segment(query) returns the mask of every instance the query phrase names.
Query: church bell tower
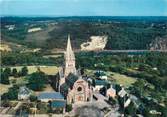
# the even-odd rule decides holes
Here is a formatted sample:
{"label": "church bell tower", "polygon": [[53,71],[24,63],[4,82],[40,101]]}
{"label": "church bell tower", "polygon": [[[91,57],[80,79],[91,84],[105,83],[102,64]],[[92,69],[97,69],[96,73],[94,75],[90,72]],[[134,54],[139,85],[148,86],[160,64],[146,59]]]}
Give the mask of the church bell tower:
{"label": "church bell tower", "polygon": [[71,46],[70,35],[68,35],[67,50],[66,48],[65,57],[65,71],[64,76],[66,77],[71,73],[76,74],[75,61],[75,56]]}

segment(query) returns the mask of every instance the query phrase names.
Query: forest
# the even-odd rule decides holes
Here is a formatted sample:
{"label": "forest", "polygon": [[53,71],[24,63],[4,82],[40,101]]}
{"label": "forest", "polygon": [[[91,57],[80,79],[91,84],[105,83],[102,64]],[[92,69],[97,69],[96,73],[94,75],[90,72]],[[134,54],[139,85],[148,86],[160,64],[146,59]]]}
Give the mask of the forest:
{"label": "forest", "polygon": [[[107,35],[108,37],[108,41],[105,49],[119,50],[123,50],[132,49],[130,50],[150,49],[150,44],[154,42],[155,39],[160,38],[166,40],[167,28],[167,22],[166,17],[109,17],[70,17],[48,18],[21,18],[15,17],[7,18],[3,17],[2,20],[2,40],[10,41],[26,45],[35,48],[40,47],[45,49],[60,48],[64,48],[67,40],[67,35],[70,34],[73,47],[79,49],[81,43],[88,41],[92,35],[98,36]],[[44,37],[44,43],[40,44],[38,43],[41,42],[40,37],[33,37],[33,39],[27,39],[28,35],[27,30],[33,27],[41,27],[48,33]],[[6,25],[15,25],[16,29],[10,31],[5,28]],[[52,25],[53,30],[50,30],[50,25]]]}

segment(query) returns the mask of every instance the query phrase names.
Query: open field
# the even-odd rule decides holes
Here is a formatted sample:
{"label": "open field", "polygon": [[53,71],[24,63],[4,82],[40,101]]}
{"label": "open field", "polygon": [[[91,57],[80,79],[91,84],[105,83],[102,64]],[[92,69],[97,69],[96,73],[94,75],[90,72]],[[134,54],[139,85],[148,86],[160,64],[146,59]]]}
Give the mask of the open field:
{"label": "open field", "polygon": [[[56,74],[58,71],[58,67],[56,66],[27,66],[28,70],[28,74],[30,74],[37,71],[39,67],[40,69],[40,70],[44,72],[45,74],[52,75]],[[9,85],[0,84],[0,94],[2,94],[8,91],[9,88],[13,86],[12,85],[13,83],[11,82],[14,82],[19,85],[22,85],[27,83],[28,82],[25,77],[14,78],[12,75],[9,79],[10,79],[11,84]],[[48,87],[48,84],[44,90],[48,91],[52,91],[53,89],[52,90],[50,84]],[[19,72],[23,66],[17,66],[15,67],[11,67],[11,69],[16,68]]]}
{"label": "open field", "polygon": [[[58,71],[58,67],[56,66],[27,66],[28,70],[28,74],[30,74],[37,71],[39,69],[43,72],[48,75],[53,75],[57,73]],[[10,66],[11,70],[15,68],[19,71],[23,68],[21,67],[25,67],[23,66],[14,66],[16,67],[11,67]]]}
{"label": "open field", "polygon": [[128,87],[135,82],[136,82],[137,79],[135,78],[124,75],[122,75],[118,73],[112,72],[108,72],[110,73],[110,77],[109,75],[108,80],[113,81],[111,80],[116,80],[114,81],[118,84],[124,85],[122,86]]}
{"label": "open field", "polygon": [[[128,87],[132,84],[138,79],[131,77],[117,73],[113,72],[106,72],[107,76],[108,76],[108,80],[112,82],[117,82],[115,83],[120,84],[126,87]],[[95,71],[93,70],[86,70],[86,73],[87,75],[92,77],[93,76]]]}
{"label": "open field", "polygon": [[9,91],[8,90],[11,86],[12,88],[12,85],[8,85],[0,84],[0,95]]}
{"label": "open field", "polygon": [[51,38],[49,34],[47,34],[55,28],[54,26],[48,26],[47,29],[43,29],[43,30],[31,33],[30,33],[26,35],[26,40],[25,38],[26,42],[30,42],[35,43],[39,46],[43,45],[46,40],[50,38]]}

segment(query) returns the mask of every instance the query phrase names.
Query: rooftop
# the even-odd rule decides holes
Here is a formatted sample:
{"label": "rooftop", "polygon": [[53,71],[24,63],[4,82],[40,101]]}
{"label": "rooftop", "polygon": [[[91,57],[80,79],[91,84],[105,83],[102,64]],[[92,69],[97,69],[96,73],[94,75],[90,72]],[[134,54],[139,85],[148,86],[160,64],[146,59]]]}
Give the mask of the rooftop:
{"label": "rooftop", "polygon": [[43,92],[38,95],[38,100],[43,99],[64,99],[64,98],[60,92]]}
{"label": "rooftop", "polygon": [[51,107],[54,108],[62,108],[66,106],[66,101],[52,101],[51,103]]}
{"label": "rooftop", "polygon": [[31,93],[29,89],[27,87],[23,86],[19,88],[19,90],[18,94],[21,95],[27,95]]}
{"label": "rooftop", "polygon": [[95,86],[98,85],[103,85],[105,86],[109,83],[105,80],[97,80],[96,78],[95,82]]}

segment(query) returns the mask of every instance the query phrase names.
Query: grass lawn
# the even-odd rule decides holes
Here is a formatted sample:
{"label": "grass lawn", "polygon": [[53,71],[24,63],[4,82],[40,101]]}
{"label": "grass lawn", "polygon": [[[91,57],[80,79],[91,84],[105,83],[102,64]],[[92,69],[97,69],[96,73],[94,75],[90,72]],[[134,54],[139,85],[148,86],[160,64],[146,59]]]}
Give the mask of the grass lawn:
{"label": "grass lawn", "polygon": [[[128,87],[132,84],[138,79],[131,77],[117,73],[113,72],[106,72],[107,77],[108,75],[108,80],[112,82],[114,82],[118,84],[122,84],[123,86]],[[95,71],[93,70],[87,70],[86,69],[85,74],[87,74],[87,75],[92,77],[93,76]]]}
{"label": "grass lawn", "polygon": [[117,73],[113,72],[109,72],[110,76],[109,75],[108,80],[113,80],[114,79],[117,84],[120,84],[126,87],[132,86],[130,85],[133,84],[135,82],[136,82],[137,79],[135,78],[124,75]]}

